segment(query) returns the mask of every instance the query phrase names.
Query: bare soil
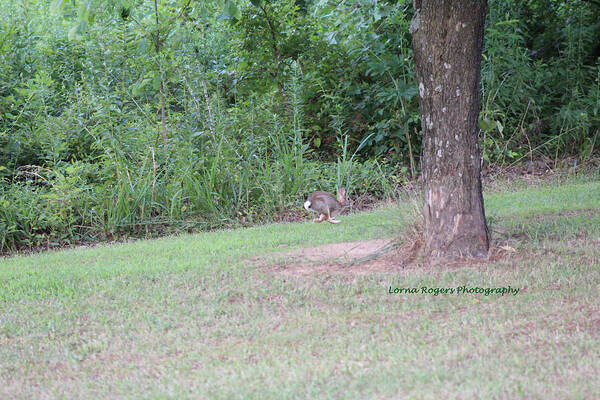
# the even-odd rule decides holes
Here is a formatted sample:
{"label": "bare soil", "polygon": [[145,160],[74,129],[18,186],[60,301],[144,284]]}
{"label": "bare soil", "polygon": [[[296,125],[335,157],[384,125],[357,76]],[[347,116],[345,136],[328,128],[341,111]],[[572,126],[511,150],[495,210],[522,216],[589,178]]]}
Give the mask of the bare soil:
{"label": "bare soil", "polygon": [[291,275],[299,275],[321,273],[366,274],[381,272],[392,272],[409,267],[415,267],[414,261],[420,247],[417,243],[408,247],[400,245],[396,239],[377,239],[371,240],[328,244],[294,250],[277,254],[278,262],[274,266],[270,264],[269,269],[276,273]]}
{"label": "bare soil", "polygon": [[467,258],[451,262],[440,260],[434,264],[429,263],[421,257],[422,238],[416,238],[409,242],[405,239],[393,238],[337,243],[328,244],[294,250],[280,253],[275,256],[275,263],[265,263],[264,259],[257,258],[252,261],[262,264],[273,273],[287,275],[301,275],[327,273],[357,275],[362,275],[376,273],[391,273],[413,269],[434,269],[435,271],[479,267],[487,263],[491,263],[518,257],[518,251],[506,243],[494,243],[491,248],[486,259],[473,259]]}

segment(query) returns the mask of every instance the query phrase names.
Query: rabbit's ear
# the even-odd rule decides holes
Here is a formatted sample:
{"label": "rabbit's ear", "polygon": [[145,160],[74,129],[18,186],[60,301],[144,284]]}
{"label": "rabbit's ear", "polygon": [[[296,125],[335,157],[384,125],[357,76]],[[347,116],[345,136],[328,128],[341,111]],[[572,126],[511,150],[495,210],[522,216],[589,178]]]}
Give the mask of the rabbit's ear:
{"label": "rabbit's ear", "polygon": [[346,191],[344,187],[340,187],[339,189],[338,187],[338,199],[340,203],[343,203],[345,201],[346,197]]}

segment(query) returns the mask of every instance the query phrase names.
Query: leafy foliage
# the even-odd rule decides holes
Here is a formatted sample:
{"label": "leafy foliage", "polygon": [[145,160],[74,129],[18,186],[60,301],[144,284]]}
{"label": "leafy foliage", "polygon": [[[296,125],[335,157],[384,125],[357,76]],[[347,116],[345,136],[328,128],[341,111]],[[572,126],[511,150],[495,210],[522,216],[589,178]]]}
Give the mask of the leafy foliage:
{"label": "leafy foliage", "polygon": [[[417,170],[420,148],[420,125],[408,28],[412,15],[412,1],[357,0],[349,3],[332,1],[170,1],[144,2],[104,0],[58,1],[49,6],[47,2],[2,2],[0,34],[0,250],[128,235],[143,235],[183,229],[208,228],[268,220],[296,205],[309,191],[346,185],[351,193],[385,196]],[[489,162],[514,162],[528,156],[575,154],[587,159],[600,147],[599,24],[593,3],[546,0],[491,1],[482,70],[484,102],[480,124],[484,159]]]}

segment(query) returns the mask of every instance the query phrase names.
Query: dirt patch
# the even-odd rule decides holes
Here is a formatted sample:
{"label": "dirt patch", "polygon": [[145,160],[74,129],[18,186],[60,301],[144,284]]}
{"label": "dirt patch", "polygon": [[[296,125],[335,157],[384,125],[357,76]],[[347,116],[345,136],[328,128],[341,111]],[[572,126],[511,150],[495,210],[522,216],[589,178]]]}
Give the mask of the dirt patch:
{"label": "dirt patch", "polygon": [[268,266],[273,272],[290,275],[298,275],[320,273],[366,274],[382,272],[392,272],[418,266],[414,261],[421,247],[419,241],[409,245],[403,245],[394,239],[379,239],[373,240],[328,244],[276,254],[276,265]]}
{"label": "dirt patch", "polygon": [[271,262],[258,258],[251,260],[258,263],[274,273],[288,275],[301,275],[325,273],[359,275],[378,273],[393,273],[405,270],[416,269],[428,269],[436,272],[464,268],[479,268],[483,265],[507,260],[518,257],[519,253],[516,249],[505,243],[493,243],[487,259],[463,259],[456,261],[439,261],[434,264],[430,264],[421,257],[422,239],[418,238],[412,240],[388,238],[382,239],[328,244],[294,250],[275,254]]}

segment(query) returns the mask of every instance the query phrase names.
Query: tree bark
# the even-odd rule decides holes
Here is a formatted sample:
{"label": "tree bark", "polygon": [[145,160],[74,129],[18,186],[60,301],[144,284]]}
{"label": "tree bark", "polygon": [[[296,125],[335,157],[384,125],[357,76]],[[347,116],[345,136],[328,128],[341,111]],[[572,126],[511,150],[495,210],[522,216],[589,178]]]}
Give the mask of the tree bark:
{"label": "tree bark", "polygon": [[489,234],[485,217],[480,174],[480,153],[477,145],[478,137],[478,117],[480,109],[480,71],[485,18],[487,7],[487,0],[415,0],[415,13],[410,28],[417,81],[423,134],[423,179],[425,195],[424,217],[425,223],[425,255],[430,259],[453,259],[467,257],[486,258],[489,250]]}

